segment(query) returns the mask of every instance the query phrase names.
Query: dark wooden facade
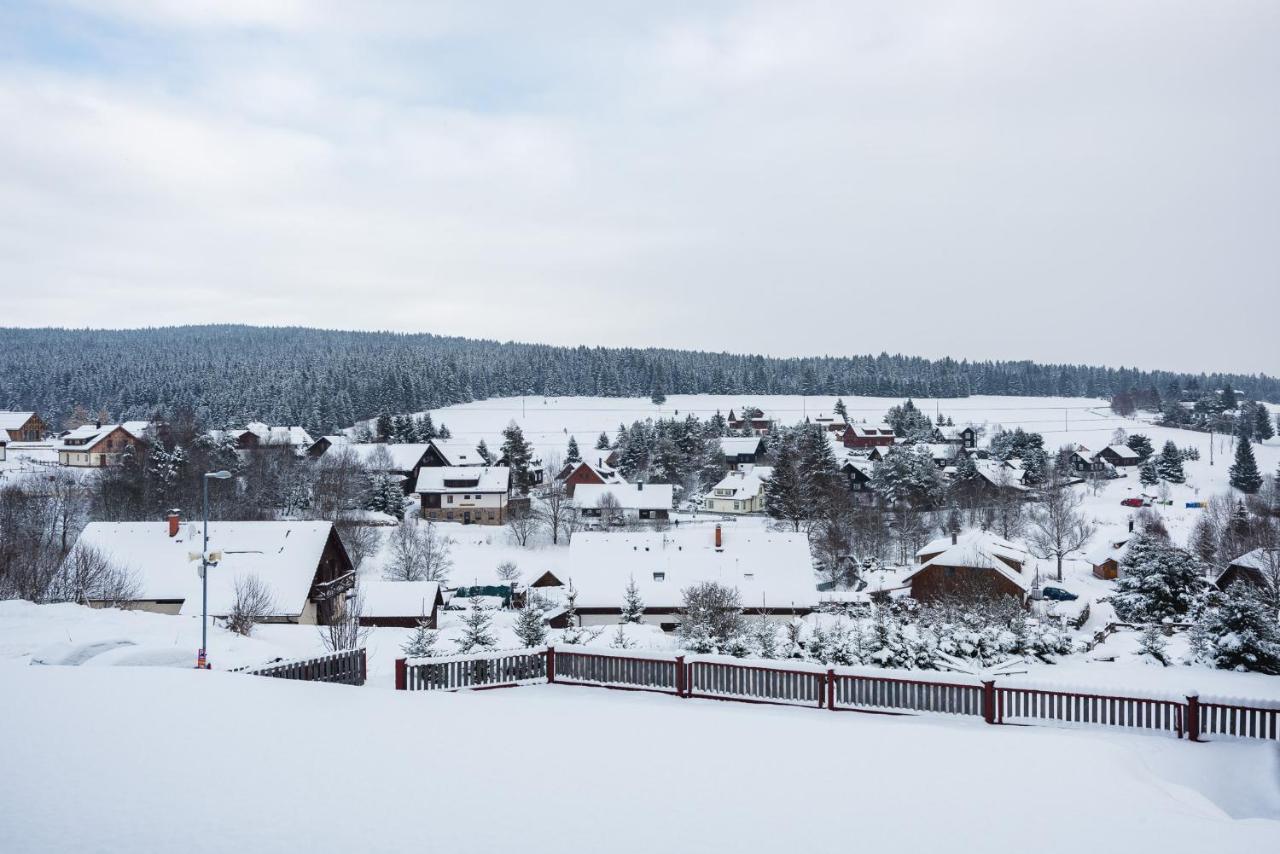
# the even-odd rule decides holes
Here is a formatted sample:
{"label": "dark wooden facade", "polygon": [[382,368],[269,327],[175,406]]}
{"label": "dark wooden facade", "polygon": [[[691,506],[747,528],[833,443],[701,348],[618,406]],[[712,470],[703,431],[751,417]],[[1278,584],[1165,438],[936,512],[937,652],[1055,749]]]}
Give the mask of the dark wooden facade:
{"label": "dark wooden facade", "polygon": [[42,440],[48,431],[48,426],[37,413],[33,412],[22,423],[14,428],[7,429],[10,441],[15,442],[37,442]]}
{"label": "dark wooden facade", "polygon": [[925,601],[952,596],[994,599],[1003,596],[1013,597],[1020,603],[1025,602],[1025,590],[994,569],[982,568],[932,565],[911,576],[912,598]]}

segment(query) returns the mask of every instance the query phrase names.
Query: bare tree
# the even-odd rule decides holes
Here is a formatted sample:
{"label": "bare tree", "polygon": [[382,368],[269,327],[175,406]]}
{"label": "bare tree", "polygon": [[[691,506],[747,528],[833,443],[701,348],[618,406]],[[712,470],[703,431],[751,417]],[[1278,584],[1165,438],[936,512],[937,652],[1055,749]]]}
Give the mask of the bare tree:
{"label": "bare tree", "polygon": [[557,545],[562,534],[569,540],[576,521],[576,508],[566,493],[566,488],[563,482],[557,481],[553,473],[548,478],[549,483],[545,494],[542,517],[551,535],[552,543]]}
{"label": "bare tree", "polygon": [[378,551],[380,543],[380,535],[378,529],[373,526],[361,523],[349,517],[339,518],[335,525],[339,536],[355,569],[359,569],[367,558]]}
{"label": "bare tree", "polygon": [[273,598],[269,587],[255,574],[236,577],[234,591],[235,596],[232,608],[227,618],[227,628],[233,632],[249,637],[255,625],[269,616],[274,608]]}
{"label": "bare tree", "polygon": [[363,592],[358,582],[346,594],[341,606],[331,617],[327,623],[318,627],[322,642],[328,651],[335,652],[356,649],[363,645],[371,628],[359,624],[363,606]]}
{"label": "bare tree", "polygon": [[97,548],[84,544],[78,544],[65,558],[47,590],[44,601],[57,602],[73,602],[86,605],[92,603],[110,607],[124,607],[140,597],[140,585],[135,573],[112,562]]}
{"label": "bare tree", "polygon": [[1069,487],[1052,485],[1046,491],[1043,501],[1031,513],[1031,532],[1028,540],[1037,558],[1056,560],[1056,580],[1063,581],[1063,560],[1066,555],[1081,548],[1094,534],[1095,526],[1086,520],[1081,510],[1081,497]]}
{"label": "bare tree", "polygon": [[602,492],[596,503],[599,517],[603,526],[608,527],[616,527],[625,525],[626,518],[618,499],[612,492]]}
{"label": "bare tree", "polygon": [[451,552],[454,540],[440,532],[434,521],[420,521],[407,519],[393,531],[391,546],[391,561],[386,572],[386,577],[391,580],[410,581],[429,581],[446,582],[453,563]]}
{"label": "bare tree", "polygon": [[520,547],[526,547],[530,539],[542,524],[536,513],[531,510],[527,505],[522,504],[513,507],[508,511],[506,525]]}
{"label": "bare tree", "polygon": [[323,520],[338,521],[353,510],[358,509],[367,481],[367,475],[354,451],[345,446],[335,446],[324,454],[316,464],[315,479],[312,489],[313,505]]}
{"label": "bare tree", "polygon": [[502,581],[508,583],[512,583],[516,581],[520,578],[521,573],[516,563],[513,561],[506,560],[501,562],[497,565],[496,572],[498,578]]}

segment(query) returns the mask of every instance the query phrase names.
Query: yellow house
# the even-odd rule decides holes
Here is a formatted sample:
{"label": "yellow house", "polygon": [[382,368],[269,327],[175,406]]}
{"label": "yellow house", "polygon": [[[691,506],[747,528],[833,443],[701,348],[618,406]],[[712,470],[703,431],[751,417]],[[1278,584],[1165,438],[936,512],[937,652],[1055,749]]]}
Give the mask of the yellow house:
{"label": "yellow house", "polygon": [[761,512],[765,509],[764,484],[772,473],[772,467],[756,466],[728,472],[727,476],[714,486],[710,494],[704,500],[704,509],[710,512],[718,512],[739,514]]}

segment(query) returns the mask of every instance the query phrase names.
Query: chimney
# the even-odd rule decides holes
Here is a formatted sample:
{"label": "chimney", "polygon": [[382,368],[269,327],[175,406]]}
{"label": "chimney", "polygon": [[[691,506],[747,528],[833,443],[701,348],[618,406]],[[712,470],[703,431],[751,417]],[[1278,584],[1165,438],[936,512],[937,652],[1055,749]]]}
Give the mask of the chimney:
{"label": "chimney", "polygon": [[170,511],[167,518],[168,524],[168,535],[170,538],[174,537],[178,534],[180,525],[180,512],[177,508]]}
{"label": "chimney", "polygon": [[958,540],[958,536],[957,532],[953,531],[951,533],[951,539],[952,545],[956,545]]}
{"label": "chimney", "polygon": [[637,484],[637,490],[639,491],[643,491],[645,483],[642,481]]}
{"label": "chimney", "polygon": [[723,545],[721,525],[718,523],[715,527],[715,532],[714,536],[715,546],[716,550],[722,549]]}
{"label": "chimney", "polygon": [[1134,522],[1132,516],[1128,521],[1128,530],[1131,534],[1134,528]]}

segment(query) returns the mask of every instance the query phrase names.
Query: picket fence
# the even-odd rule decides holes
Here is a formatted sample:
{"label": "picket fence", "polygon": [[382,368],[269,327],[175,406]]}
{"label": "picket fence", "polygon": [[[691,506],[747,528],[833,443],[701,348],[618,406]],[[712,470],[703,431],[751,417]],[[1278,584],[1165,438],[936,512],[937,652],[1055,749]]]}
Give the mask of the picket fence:
{"label": "picket fence", "polygon": [[309,659],[277,662],[259,668],[241,668],[234,672],[282,679],[334,683],[360,686],[365,683],[367,675],[367,660],[365,648],[358,648]]}
{"label": "picket fence", "polygon": [[940,715],[979,718],[989,724],[1114,727],[1155,732],[1200,742],[1206,735],[1280,740],[1280,703],[1251,700],[1202,699],[1198,696],[1116,695],[1021,683],[997,684],[995,680],[945,673],[930,673],[928,680],[913,672],[846,667],[832,668],[797,662],[736,659],[718,656],[664,656],[610,650],[558,649],[548,646],[442,658],[396,659],[395,689],[407,691],[480,689],[539,683],[551,683],[664,693],[683,698],[703,698],[885,714]]}

